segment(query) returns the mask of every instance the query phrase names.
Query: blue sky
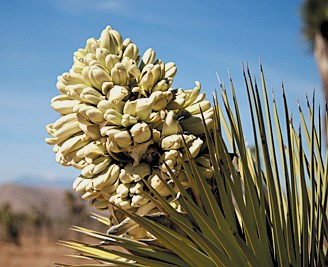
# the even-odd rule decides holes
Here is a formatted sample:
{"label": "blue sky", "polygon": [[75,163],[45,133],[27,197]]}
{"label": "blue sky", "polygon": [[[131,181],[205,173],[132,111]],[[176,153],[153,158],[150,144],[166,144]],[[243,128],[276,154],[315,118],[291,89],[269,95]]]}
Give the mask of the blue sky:
{"label": "blue sky", "polygon": [[79,172],[71,168],[63,167],[56,163],[52,148],[44,143],[44,139],[47,135],[44,128],[46,124],[54,121],[58,116],[50,107],[50,99],[58,93],[56,87],[56,77],[71,68],[73,52],[84,45],[88,37],[99,37],[102,30],[107,24],[120,31],[124,38],[129,37],[137,44],[142,53],[149,47],[154,48],[158,57],[165,61],[175,61],[178,67],[178,72],[173,87],[193,88],[195,79],[200,81],[203,89],[210,97],[212,90],[219,87],[216,78],[216,71],[224,81],[228,81],[227,71],[229,68],[236,85],[242,111],[247,118],[247,104],[243,102],[244,90],[241,73],[241,61],[248,62],[254,73],[258,76],[258,57],[261,56],[267,78],[267,85],[280,93],[280,84],[284,81],[290,105],[296,111],[296,98],[304,99],[306,93],[311,94],[313,88],[317,88],[317,94],[321,97],[320,82],[316,66],[308,45],[301,34],[300,1],[250,1],[236,0],[226,1],[218,0],[196,1],[168,0],[164,1],[134,0],[2,0],[0,11],[0,115],[0,165],[1,173],[0,182],[13,180],[30,176],[40,177],[40,181],[50,179],[68,179],[72,181]]}

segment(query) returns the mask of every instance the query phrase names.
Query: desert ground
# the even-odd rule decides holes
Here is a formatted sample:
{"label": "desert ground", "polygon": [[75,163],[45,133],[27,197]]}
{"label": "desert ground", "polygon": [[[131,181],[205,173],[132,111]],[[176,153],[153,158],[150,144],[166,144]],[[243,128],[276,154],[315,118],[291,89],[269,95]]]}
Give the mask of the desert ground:
{"label": "desert ground", "polygon": [[[67,190],[56,188],[44,188],[24,186],[14,184],[0,185],[1,196],[0,194],[0,267],[38,267],[59,266],[54,263],[75,264],[88,263],[84,260],[64,256],[68,254],[74,254],[73,250],[66,248],[61,245],[56,244],[58,240],[76,240],[94,243],[97,242],[68,229],[73,225],[77,225],[91,228],[102,232],[106,232],[106,227],[94,220],[90,219],[90,212],[97,212],[88,207],[86,203],[80,199],[79,195],[69,194],[72,198],[73,202],[67,202]],[[18,246],[11,242],[8,233],[9,233],[12,225],[16,231],[20,245]],[[11,207],[6,210],[5,207]]]}
{"label": "desert ground", "polygon": [[32,236],[25,235],[21,237],[21,246],[16,246],[15,244],[2,241],[0,244],[1,247],[0,252],[0,266],[7,267],[40,267],[61,266],[55,263],[78,264],[86,263],[86,261],[66,256],[65,255],[74,253],[73,251],[58,244],[54,241],[50,241],[47,237],[42,237],[36,241]]}

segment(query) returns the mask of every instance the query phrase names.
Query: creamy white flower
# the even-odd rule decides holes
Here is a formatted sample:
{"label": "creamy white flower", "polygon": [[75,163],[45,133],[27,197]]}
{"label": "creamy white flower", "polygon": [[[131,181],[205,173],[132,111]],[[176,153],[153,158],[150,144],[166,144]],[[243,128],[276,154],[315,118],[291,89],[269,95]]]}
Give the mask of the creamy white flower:
{"label": "creamy white flower", "polygon": [[[150,190],[144,183],[146,181],[163,196],[167,197],[171,194],[161,179],[175,187],[169,176],[169,171],[173,171],[186,187],[188,180],[182,169],[181,160],[187,160],[186,148],[201,167],[205,177],[210,178],[213,174],[208,158],[203,150],[204,132],[201,111],[204,116],[206,125],[210,129],[213,123],[213,110],[209,102],[205,98],[205,94],[200,94],[200,84],[196,81],[196,88],[187,90],[170,88],[177,71],[176,65],[172,62],[164,63],[156,57],[155,51],[150,48],[140,57],[138,47],[128,38],[123,40],[120,33],[108,26],[103,30],[99,39],[91,38],[86,42],[86,47],[74,52],[74,64],[70,70],[58,77],[57,88],[61,94],[51,99],[51,105],[62,117],[52,124],[45,126],[50,137],[46,139],[47,143],[54,146],[57,161],[62,165],[75,167],[81,170],[81,175],[75,180],[73,187],[84,199],[88,199],[93,206],[100,209],[108,209],[112,203],[141,214],[153,212],[155,207],[143,193]],[[185,140],[187,147],[183,146]]]}

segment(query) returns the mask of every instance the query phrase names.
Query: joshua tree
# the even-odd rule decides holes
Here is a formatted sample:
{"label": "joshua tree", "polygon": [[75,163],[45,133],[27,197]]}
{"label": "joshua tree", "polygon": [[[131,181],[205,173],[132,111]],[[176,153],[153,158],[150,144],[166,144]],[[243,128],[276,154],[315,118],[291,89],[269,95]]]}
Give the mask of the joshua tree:
{"label": "joshua tree", "polygon": [[[74,53],[74,63],[70,71],[59,77],[57,85],[60,95],[52,99],[52,106],[62,117],[46,127],[50,137],[45,140],[53,146],[57,161],[63,165],[81,169],[81,175],[73,182],[73,188],[98,209],[110,211],[112,217],[94,215],[96,219],[109,227],[107,234],[76,226],[75,230],[98,240],[96,244],[74,241],[63,241],[64,245],[79,251],[78,257],[92,260],[95,264],[73,266],[82,266],[180,267],[257,266],[328,266],[327,258],[328,222],[327,216],[328,196],[328,158],[321,133],[322,119],[318,119],[315,98],[307,104],[308,118],[299,106],[300,126],[296,126],[289,116],[288,102],[283,90],[283,109],[275,100],[268,97],[263,71],[261,66],[260,85],[255,81],[247,67],[243,73],[250,113],[240,114],[236,92],[231,79],[231,98],[221,83],[223,106],[218,99],[219,95],[215,94],[213,107],[200,90],[200,82],[193,90],[171,89],[177,66],[171,62],[165,64],[156,58],[155,52],[150,48],[140,57],[138,47],[128,38],[123,41],[122,36],[117,31],[108,26],[98,39],[90,38],[84,47]],[[252,153],[245,140],[249,133],[253,133],[254,149]],[[241,115],[250,116],[252,124],[245,129]],[[74,195],[68,195],[69,207],[76,203]],[[324,116],[326,125],[328,120],[327,108]]]}
{"label": "joshua tree", "polygon": [[53,234],[52,221],[49,216],[47,210],[48,212],[48,203],[44,202],[42,202],[40,206],[34,206],[31,214],[30,217],[31,222],[33,227],[33,231],[34,241],[37,243],[45,230],[48,240],[50,240]]}
{"label": "joshua tree", "polygon": [[[77,250],[79,256],[97,263],[93,265],[74,265],[74,267],[91,266],[171,267],[230,266],[328,266],[327,243],[328,231],[327,214],[328,192],[328,161],[327,150],[323,150],[324,143],[320,133],[322,123],[313,97],[312,103],[307,102],[308,112],[298,109],[302,126],[297,126],[289,117],[288,101],[283,90],[283,107],[280,108],[274,97],[270,99],[267,92],[263,72],[261,67],[261,85],[256,83],[249,71],[244,72],[245,84],[252,123],[251,127],[245,128],[238,106],[237,91],[231,82],[232,99],[228,97],[227,89],[221,84],[223,105],[218,102],[219,95],[215,95],[214,116],[214,125],[211,131],[205,128],[206,144],[213,176],[207,179],[197,161],[187,152],[188,163],[181,161],[189,184],[186,188],[172,170],[168,170],[172,182],[168,183],[160,177],[164,187],[168,189],[170,195],[165,197],[153,187],[150,180],[143,179],[145,186],[151,192],[143,191],[161,212],[141,215],[114,204],[127,218],[119,225],[111,225],[110,219],[96,215],[97,220],[111,226],[107,234],[97,231],[75,226],[75,230],[94,238],[96,242],[90,243],[70,241],[61,242],[66,246]],[[140,226],[147,231],[148,239],[128,235],[132,229]],[[250,131],[254,133],[253,153],[245,141],[246,134]],[[236,167],[231,160],[229,152],[233,147],[238,156]],[[127,250],[119,251],[112,246],[119,246]],[[323,115],[327,124],[328,112]],[[305,119],[309,114],[310,120]]]}
{"label": "joshua tree", "polygon": [[21,245],[20,238],[20,231],[17,221],[17,217],[12,211],[11,207],[9,203],[5,203],[0,209],[0,219],[1,225],[2,225],[5,232],[5,240],[8,242],[14,243],[17,247]]}
{"label": "joshua tree", "polygon": [[86,212],[84,203],[72,192],[71,191],[67,191],[65,194],[65,202],[67,206],[69,219],[70,223],[73,224],[81,223],[81,219],[82,221],[86,216]]}
{"label": "joshua tree", "polygon": [[324,92],[327,98],[328,96],[328,1],[324,0],[305,0],[302,9],[302,15],[304,23],[303,30],[306,37],[311,44],[312,49],[316,59],[323,85]]}

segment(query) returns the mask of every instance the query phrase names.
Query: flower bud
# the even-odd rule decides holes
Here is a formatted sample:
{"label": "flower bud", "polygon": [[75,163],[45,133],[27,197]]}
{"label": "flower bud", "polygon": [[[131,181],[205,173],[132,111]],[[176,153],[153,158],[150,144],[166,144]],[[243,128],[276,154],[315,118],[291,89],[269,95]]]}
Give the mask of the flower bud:
{"label": "flower bud", "polygon": [[158,170],[154,170],[156,171],[153,171],[151,176],[150,176],[149,180],[151,187],[152,187],[162,196],[166,196],[170,195],[170,192],[163,183],[159,177],[162,176],[162,177],[165,175]]}
{"label": "flower bud", "polygon": [[144,205],[149,201],[148,197],[147,197],[143,195],[134,195],[131,200],[131,207],[138,207]]}
{"label": "flower bud", "polygon": [[129,77],[129,75],[125,67],[122,63],[116,63],[114,67],[112,68],[111,73],[112,80],[114,84],[121,85],[123,86],[127,85]]}
{"label": "flower bud", "polygon": [[138,56],[139,52],[139,50],[137,46],[133,43],[129,43],[124,50],[123,54],[123,58],[126,57],[130,58],[134,60],[136,60]]}
{"label": "flower bud", "polygon": [[126,38],[125,40],[124,38],[123,45],[122,49],[125,50],[127,46],[131,43],[132,43],[131,39],[130,38]]}
{"label": "flower bud", "polygon": [[108,208],[108,201],[104,200],[92,199],[91,201],[90,199],[89,206],[90,206],[95,208],[99,210],[109,209]]}
{"label": "flower bud", "polygon": [[194,89],[190,90],[185,90],[186,96],[186,100],[184,106],[186,107],[194,103],[194,102],[197,98],[199,95],[201,87],[200,83],[197,80],[195,83],[196,85]]}
{"label": "flower bud", "polygon": [[112,125],[123,125],[121,124],[122,120],[122,114],[113,109],[107,109],[104,114],[104,116],[105,120],[109,122],[111,126]]}
{"label": "flower bud", "polygon": [[106,151],[104,140],[102,139],[103,140],[95,141],[91,142],[80,150],[78,151],[77,156],[79,157],[83,157],[96,158],[101,155],[103,155]]}
{"label": "flower bud", "polygon": [[192,143],[187,146],[191,156],[193,157],[191,158],[195,158],[198,155],[203,144],[203,142],[200,138],[196,138],[198,139],[195,139]]}
{"label": "flower bud", "polygon": [[[83,89],[87,87],[85,84],[70,84],[65,86],[65,94],[73,99],[80,100],[81,100],[80,94],[82,93]],[[58,85],[59,81],[57,84],[57,87],[61,85]]]}
{"label": "flower bud", "polygon": [[[98,62],[96,57],[94,53],[89,53],[85,56],[84,60],[83,60],[86,67],[89,66],[93,65],[97,65]],[[83,69],[85,69],[84,67]],[[83,73],[83,70],[82,71]]]}
{"label": "flower bud", "polygon": [[102,67],[106,68],[106,64],[105,60],[107,55],[110,53],[108,49],[104,48],[97,48],[96,51],[96,58],[98,62],[102,65]]}
{"label": "flower bud", "polygon": [[131,136],[130,136],[129,132],[125,130],[121,130],[111,137],[109,137],[110,141],[116,144],[118,147],[123,148],[127,148],[131,146],[132,142]]}
{"label": "flower bud", "polygon": [[173,111],[169,111],[166,116],[165,120],[163,124],[162,132],[162,136],[167,136],[174,135],[180,132],[181,127],[180,127],[179,123],[175,118],[175,114]]}
{"label": "flower bud", "polygon": [[151,136],[151,131],[147,123],[136,123],[130,130],[131,136],[133,137],[133,141],[136,143],[141,143],[145,142],[149,140]]}
{"label": "flower bud", "polygon": [[92,108],[87,110],[86,113],[86,115],[89,119],[91,121],[94,123],[102,123],[104,120],[104,113],[97,108],[92,107]]}
{"label": "flower bud", "polygon": [[129,74],[130,74],[135,78],[139,79],[140,73],[140,71],[135,61],[136,60],[131,59],[127,57],[124,57],[121,62],[125,67]]}
{"label": "flower bud", "polygon": [[108,96],[108,101],[114,104],[116,104],[120,102],[129,94],[129,90],[125,87],[116,85],[111,89],[110,90]]}
{"label": "flower bud", "polygon": [[139,181],[139,182],[131,184],[130,191],[131,194],[140,194],[142,192],[144,185],[145,184],[141,181]]}
{"label": "flower bud", "polygon": [[119,179],[117,179],[115,183],[111,185],[105,186],[101,189],[101,193],[102,195],[105,199],[109,199],[116,190],[118,186],[120,183]]}
{"label": "flower bud", "polygon": [[53,98],[52,97],[51,103],[51,107],[62,115],[66,115],[67,114],[72,113],[73,109],[74,106],[80,103],[80,101],[78,100],[73,100],[67,96],[61,95]]}
{"label": "flower bud", "polygon": [[152,88],[152,92],[161,91],[165,91],[169,89],[172,83],[173,79],[171,78],[166,78],[161,80]]}
{"label": "flower bud", "polygon": [[96,177],[92,179],[92,187],[96,190],[100,190],[106,186],[108,186],[114,184],[118,178],[120,170],[119,166],[116,164],[111,164],[109,167],[102,172]]}
{"label": "flower bud", "polygon": [[111,54],[117,54],[122,48],[122,46],[123,44],[121,35],[116,31],[114,30],[109,26],[107,26],[105,30],[102,31],[100,39],[100,46],[104,48],[108,49]]}
{"label": "flower bud", "polygon": [[82,135],[79,135],[72,137],[61,144],[58,151],[64,156],[69,153],[79,149],[83,147],[89,143],[90,141],[90,139],[84,134],[80,134]]}
{"label": "flower bud", "polygon": [[157,111],[164,110],[166,107],[172,96],[173,95],[169,92],[170,93],[164,93],[160,91],[158,91],[152,93],[149,98],[152,99],[153,99],[154,103],[152,107],[152,110]]}
{"label": "flower bud", "polygon": [[105,61],[105,65],[108,71],[108,72],[112,72],[111,71],[116,64],[119,63],[120,59],[117,55],[110,54],[106,56]]}
{"label": "flower bud", "polygon": [[199,103],[196,103],[184,108],[186,111],[193,115],[197,114],[201,114],[201,112],[204,112],[211,108],[211,104],[208,100],[204,100]]}
{"label": "flower bud", "polygon": [[83,59],[87,54],[87,53],[86,49],[81,49],[81,48],[79,49],[73,53],[73,58],[74,62],[82,62],[83,64]]}
{"label": "flower bud", "polygon": [[156,54],[154,50],[150,48],[146,50],[142,57],[141,63],[140,65],[140,69],[143,69],[145,65],[149,64],[153,64],[155,60]]}
{"label": "flower bud", "polygon": [[140,88],[146,91],[150,92],[152,87],[161,79],[161,73],[160,66],[156,64],[157,65],[146,65],[143,70],[141,74],[141,79],[139,83]]}
{"label": "flower bud", "polygon": [[81,94],[80,95],[81,99],[88,103],[95,105],[96,105],[102,100],[103,96],[100,92],[90,87],[87,87],[83,89]]}
{"label": "flower bud", "polygon": [[124,183],[120,184],[117,188],[116,191],[119,197],[123,198],[127,197],[129,193],[130,185],[128,184],[122,184]]}
{"label": "flower bud", "polygon": [[103,83],[111,81],[111,77],[110,76],[105,69],[100,66],[90,66],[88,70],[88,77],[92,85],[96,88],[100,90],[101,90],[102,86]]}
{"label": "flower bud", "polygon": [[169,62],[165,64],[165,78],[169,78],[167,77],[173,78],[176,74],[177,70],[176,65],[174,62]]}
{"label": "flower bud", "polygon": [[130,209],[131,207],[131,200],[129,199],[122,199],[117,203],[115,203],[121,206],[122,208],[126,209]]}
{"label": "flower bud", "polygon": [[163,138],[161,142],[161,146],[163,150],[167,150],[178,149],[182,147],[183,145],[182,140],[180,135],[174,134],[176,135],[170,135]]}
{"label": "flower bud", "polygon": [[133,166],[132,163],[128,163],[121,171],[119,178],[122,182],[123,183],[131,183],[132,181],[137,182],[141,180],[141,178],[144,178],[150,174],[150,167],[148,164],[142,163],[136,166]]}
{"label": "flower bud", "polygon": [[[163,162],[160,168],[163,172],[167,172],[169,171],[166,166],[167,165],[171,171],[174,170],[177,164],[177,159],[178,161],[179,154],[178,150],[171,150],[167,151],[164,151],[164,153],[162,157],[161,156],[161,161]],[[164,163],[165,161],[165,165]]]}
{"label": "flower bud", "polygon": [[89,38],[86,43],[86,52],[91,53],[95,54],[93,53],[95,53],[97,48],[99,47],[99,43],[98,40],[97,40],[94,38]]}
{"label": "flower bud", "polygon": [[127,127],[128,127],[137,123],[138,120],[134,117],[128,114],[123,114],[122,117],[122,122],[121,120],[122,126]]}
{"label": "flower bud", "polygon": [[175,110],[180,109],[184,106],[185,100],[185,98],[181,97],[173,97],[171,101],[168,104],[166,108],[169,110]]}
{"label": "flower bud", "polygon": [[148,98],[141,98],[133,101],[129,101],[129,99],[125,104],[123,112],[127,114],[129,114],[133,116],[141,118],[139,119],[141,120],[146,120],[149,116],[151,112],[153,103],[153,100]]}
{"label": "flower bud", "polygon": [[158,129],[153,129],[152,131],[152,135],[154,140],[156,143],[160,142],[161,135],[160,131],[156,130]]}
{"label": "flower bud", "polygon": [[66,73],[68,72],[64,73],[60,76],[57,77],[58,81],[59,81],[65,85],[76,84],[84,84],[88,86],[92,85],[91,84],[87,82],[90,80],[85,80],[83,75],[75,73],[69,72],[71,73]]}
{"label": "flower bud", "polygon": [[164,114],[163,114],[160,112],[152,112],[149,116],[145,121],[146,122],[152,125],[153,128],[155,128],[160,125],[162,126],[162,124],[166,114],[165,113],[163,110],[162,112],[164,112]]}
{"label": "flower bud", "polygon": [[80,130],[81,130],[89,137],[93,140],[97,140],[97,139],[101,138],[100,130],[99,125],[95,124],[94,124],[88,120],[80,113],[78,113],[77,118],[78,118],[79,126]]}
{"label": "flower bud", "polygon": [[98,104],[97,106],[100,111],[105,112],[106,112],[107,109],[113,109],[121,113],[123,113],[123,108],[125,104],[124,102],[120,102],[116,104],[113,103],[107,100],[101,100]]}

